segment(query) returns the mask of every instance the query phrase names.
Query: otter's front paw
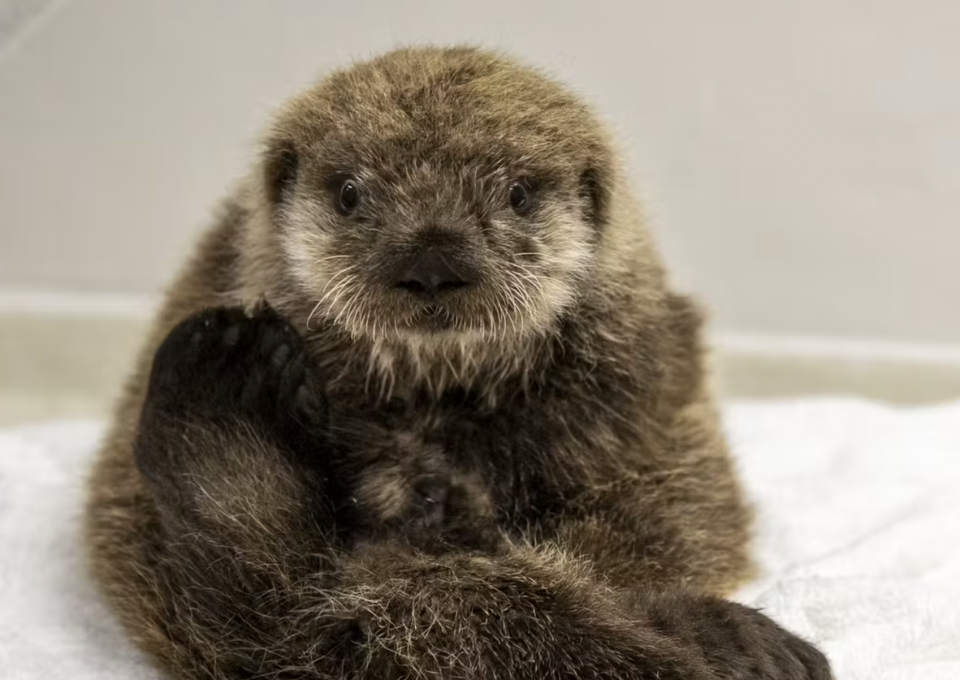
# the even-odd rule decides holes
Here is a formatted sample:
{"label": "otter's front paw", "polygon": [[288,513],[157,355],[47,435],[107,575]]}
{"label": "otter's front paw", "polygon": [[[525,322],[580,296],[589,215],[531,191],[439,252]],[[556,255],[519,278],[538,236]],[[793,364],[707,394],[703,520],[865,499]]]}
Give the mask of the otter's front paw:
{"label": "otter's front paw", "polygon": [[503,536],[496,523],[494,507],[484,486],[477,476],[451,472],[444,463],[432,469],[427,460],[421,460],[418,470],[413,474],[399,475],[400,470],[391,466],[373,465],[362,475],[353,491],[353,516],[357,519],[354,541],[402,541],[425,551],[439,553],[460,549],[493,553],[503,548]]}
{"label": "otter's front paw", "polygon": [[296,410],[298,392],[305,383],[305,364],[302,341],[290,325],[270,308],[265,308],[249,317],[241,308],[214,308],[190,317],[175,327],[157,350],[153,365],[147,402],[171,415],[217,415],[232,414],[258,417],[269,423],[283,420]]}
{"label": "otter's front paw", "polygon": [[449,473],[439,465],[435,470],[427,465],[409,465],[418,469],[414,472],[401,465],[379,462],[362,471],[352,491],[353,515],[356,528],[354,539],[363,541],[399,539],[419,544],[426,540],[439,536],[445,517],[445,511],[450,482]]}
{"label": "otter's front paw", "polygon": [[214,308],[187,318],[171,331],[156,352],[140,424],[138,452],[138,464],[145,473],[161,461],[150,461],[152,451],[170,448],[171,435],[179,436],[187,424],[205,423],[209,425],[235,427],[239,421],[253,425],[259,433],[274,436],[288,443],[299,438],[311,419],[321,418],[324,410],[310,385],[302,340],[288,323],[269,307],[248,316],[241,308]]}

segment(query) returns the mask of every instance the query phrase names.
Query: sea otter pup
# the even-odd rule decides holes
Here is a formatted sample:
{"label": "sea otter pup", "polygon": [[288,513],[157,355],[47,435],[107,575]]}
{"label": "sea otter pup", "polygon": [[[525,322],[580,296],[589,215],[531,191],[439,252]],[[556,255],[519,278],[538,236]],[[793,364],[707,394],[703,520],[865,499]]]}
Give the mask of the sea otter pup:
{"label": "sea otter pup", "polygon": [[750,575],[748,508],[736,479],[705,378],[700,340],[701,316],[689,299],[671,291],[607,135],[589,108],[565,88],[530,67],[478,48],[404,48],[333,73],[279,111],[254,170],[238,187],[171,288],[116,413],[91,479],[88,526],[94,574],[132,637],[178,678],[492,678],[829,679],[828,663],[818,651],[754,610],[721,599]]}

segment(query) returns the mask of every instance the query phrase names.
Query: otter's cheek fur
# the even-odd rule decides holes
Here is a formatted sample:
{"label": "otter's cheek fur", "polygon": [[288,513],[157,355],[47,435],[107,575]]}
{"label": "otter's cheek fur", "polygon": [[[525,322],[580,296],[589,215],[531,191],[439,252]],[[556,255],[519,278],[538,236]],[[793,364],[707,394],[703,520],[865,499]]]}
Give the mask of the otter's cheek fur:
{"label": "otter's cheek fur", "polygon": [[[129,635],[174,677],[190,680],[415,678],[492,679],[829,680],[829,664],[820,652],[758,612],[721,598],[753,573],[749,550],[751,514],[732,465],[708,384],[701,344],[702,316],[690,298],[673,293],[620,172],[607,134],[586,105],[558,83],[506,57],[475,48],[403,48],[335,72],[282,108],[265,140],[263,158],[231,196],[172,285],[123,392],[89,482],[86,533],[94,576]],[[397,331],[415,303],[370,293],[371,253],[407,248],[400,232],[416,224],[438,229],[486,228],[485,259],[468,252],[487,277],[515,259],[523,286],[485,288],[507,314],[489,316],[468,294],[449,305],[462,316],[442,332]],[[364,205],[352,191],[380,188],[380,198]]]}
{"label": "otter's cheek fur", "polygon": [[561,318],[565,310],[574,305],[594,262],[597,233],[594,227],[569,210],[552,209],[544,218],[549,228],[540,230],[536,237],[539,242],[536,275],[537,303],[535,307],[533,324],[540,330],[549,328],[556,319]]}

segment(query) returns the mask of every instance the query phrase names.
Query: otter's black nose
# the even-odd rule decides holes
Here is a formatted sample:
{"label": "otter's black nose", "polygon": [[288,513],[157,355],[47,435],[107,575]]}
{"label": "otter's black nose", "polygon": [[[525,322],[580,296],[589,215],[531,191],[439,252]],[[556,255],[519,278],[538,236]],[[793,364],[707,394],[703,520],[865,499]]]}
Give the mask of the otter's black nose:
{"label": "otter's black nose", "polygon": [[396,286],[414,293],[432,295],[449,291],[465,286],[469,284],[448,261],[438,249],[430,248],[414,260],[412,264],[401,276]]}

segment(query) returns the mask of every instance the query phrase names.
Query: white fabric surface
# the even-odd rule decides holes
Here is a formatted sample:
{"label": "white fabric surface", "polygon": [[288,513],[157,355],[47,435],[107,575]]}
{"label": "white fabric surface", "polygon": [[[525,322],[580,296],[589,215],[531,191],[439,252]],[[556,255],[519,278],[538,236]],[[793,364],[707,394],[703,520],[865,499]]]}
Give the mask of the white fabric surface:
{"label": "white fabric surface", "polygon": [[[758,552],[763,575],[738,595],[738,599],[759,606],[784,625],[820,644],[831,658],[839,680],[960,680],[960,404],[907,409],[850,400],[834,399],[798,402],[738,403],[726,408],[727,427],[747,489],[759,506]],[[145,680],[160,677],[123,636],[84,574],[78,528],[83,480],[102,427],[92,422],[61,422],[0,432],[0,675],[8,680],[70,679]]]}

